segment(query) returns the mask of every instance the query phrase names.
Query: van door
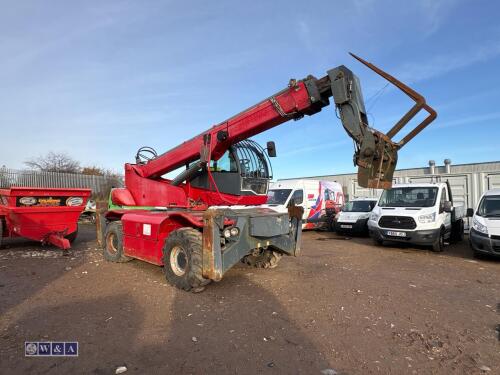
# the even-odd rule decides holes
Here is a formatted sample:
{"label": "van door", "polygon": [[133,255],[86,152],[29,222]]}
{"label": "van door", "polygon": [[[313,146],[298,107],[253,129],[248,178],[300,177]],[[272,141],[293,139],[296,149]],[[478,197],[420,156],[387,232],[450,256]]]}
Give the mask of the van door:
{"label": "van door", "polygon": [[444,202],[449,200],[448,193],[446,188],[441,188],[441,193],[439,209],[439,214],[442,218],[442,222],[443,222],[447,231],[451,231],[451,213],[448,213],[444,211]]}

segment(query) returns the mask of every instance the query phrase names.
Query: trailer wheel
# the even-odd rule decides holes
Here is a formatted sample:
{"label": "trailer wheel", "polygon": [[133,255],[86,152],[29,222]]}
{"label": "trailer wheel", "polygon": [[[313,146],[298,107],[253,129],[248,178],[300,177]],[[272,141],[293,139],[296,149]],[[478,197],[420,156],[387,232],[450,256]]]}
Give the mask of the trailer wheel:
{"label": "trailer wheel", "polygon": [[432,245],[432,251],[437,252],[442,252],[444,249],[444,230],[441,230],[439,236],[436,240]]}
{"label": "trailer wheel", "polygon": [[129,261],[132,259],[123,254],[123,230],[121,221],[113,221],[106,225],[103,251],[103,255],[105,259],[112,262],[116,262],[120,263]]}
{"label": "trailer wheel", "polygon": [[253,255],[253,254],[245,256],[242,260],[242,262],[250,266],[257,268],[273,268],[277,267],[278,263],[280,260],[283,254],[279,252],[270,250],[264,250],[258,255]]}
{"label": "trailer wheel", "polygon": [[202,234],[196,229],[186,227],[172,231],[164,243],[163,254],[164,272],[167,280],[170,284],[182,290],[196,292],[201,292],[212,280],[206,279],[202,276]]}
{"label": "trailer wheel", "polygon": [[3,243],[3,232],[4,226],[3,221],[3,217],[0,217],[0,248],[2,247]]}
{"label": "trailer wheel", "polygon": [[70,243],[71,244],[75,241],[78,235],[78,227],[76,230],[65,237]]}

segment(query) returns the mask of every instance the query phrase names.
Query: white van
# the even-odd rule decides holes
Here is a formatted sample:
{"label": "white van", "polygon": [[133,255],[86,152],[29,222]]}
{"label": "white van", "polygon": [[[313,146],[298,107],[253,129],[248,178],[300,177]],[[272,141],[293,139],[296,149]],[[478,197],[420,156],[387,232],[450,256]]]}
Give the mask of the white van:
{"label": "white van", "polygon": [[[472,225],[469,236],[469,243],[475,255],[486,254],[500,256],[500,189],[494,189],[485,192],[481,198],[479,203],[476,209],[473,213]],[[468,216],[471,216],[472,212],[468,212]]]}
{"label": "white van", "polygon": [[371,212],[376,205],[378,200],[377,198],[356,198],[347,202],[336,218],[335,223],[335,231],[340,234],[360,234],[367,235],[368,231],[367,222]]}
{"label": "white van", "polygon": [[327,220],[327,216],[325,210],[325,205],[328,200],[330,206],[335,206],[338,213],[344,204],[344,197],[341,185],[338,182],[303,179],[302,180],[279,181],[270,184],[268,194],[267,205],[274,207],[280,207],[284,209],[293,201],[296,205],[304,208],[303,223],[303,229],[313,229],[325,226]]}
{"label": "white van", "polygon": [[451,189],[448,183],[416,183],[393,185],[392,189],[384,190],[377,204],[370,215],[368,223],[369,232],[375,243],[381,245],[385,241],[392,241],[431,246],[434,251],[438,252],[442,251],[446,241],[459,241],[463,239],[465,206],[453,202]]}

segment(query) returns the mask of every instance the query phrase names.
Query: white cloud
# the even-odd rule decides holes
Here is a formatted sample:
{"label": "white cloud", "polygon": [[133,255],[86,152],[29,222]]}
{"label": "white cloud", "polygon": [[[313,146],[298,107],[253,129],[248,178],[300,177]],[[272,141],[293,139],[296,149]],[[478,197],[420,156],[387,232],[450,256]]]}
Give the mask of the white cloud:
{"label": "white cloud", "polygon": [[427,37],[439,30],[446,19],[449,16],[451,9],[455,7],[460,0],[422,0],[419,2],[414,3],[420,8],[425,25],[425,31],[424,36]]}
{"label": "white cloud", "polygon": [[425,62],[413,63],[404,64],[399,70],[401,72],[395,75],[404,82],[412,83],[425,80],[443,75],[455,70],[461,69],[472,65],[488,61],[492,59],[497,58],[500,54],[500,40],[497,39],[473,48],[464,49],[459,52],[436,55],[432,57]]}

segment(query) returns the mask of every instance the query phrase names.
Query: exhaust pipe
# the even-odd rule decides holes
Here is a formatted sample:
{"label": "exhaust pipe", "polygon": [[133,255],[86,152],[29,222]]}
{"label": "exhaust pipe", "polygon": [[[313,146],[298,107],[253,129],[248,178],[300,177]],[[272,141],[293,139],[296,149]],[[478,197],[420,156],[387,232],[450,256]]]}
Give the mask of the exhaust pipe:
{"label": "exhaust pipe", "polygon": [[445,172],[446,174],[450,174],[451,172],[451,159],[446,159],[444,160]]}
{"label": "exhaust pipe", "polygon": [[432,175],[436,174],[435,173],[435,161],[433,160],[429,160],[428,165],[429,163],[429,173]]}

